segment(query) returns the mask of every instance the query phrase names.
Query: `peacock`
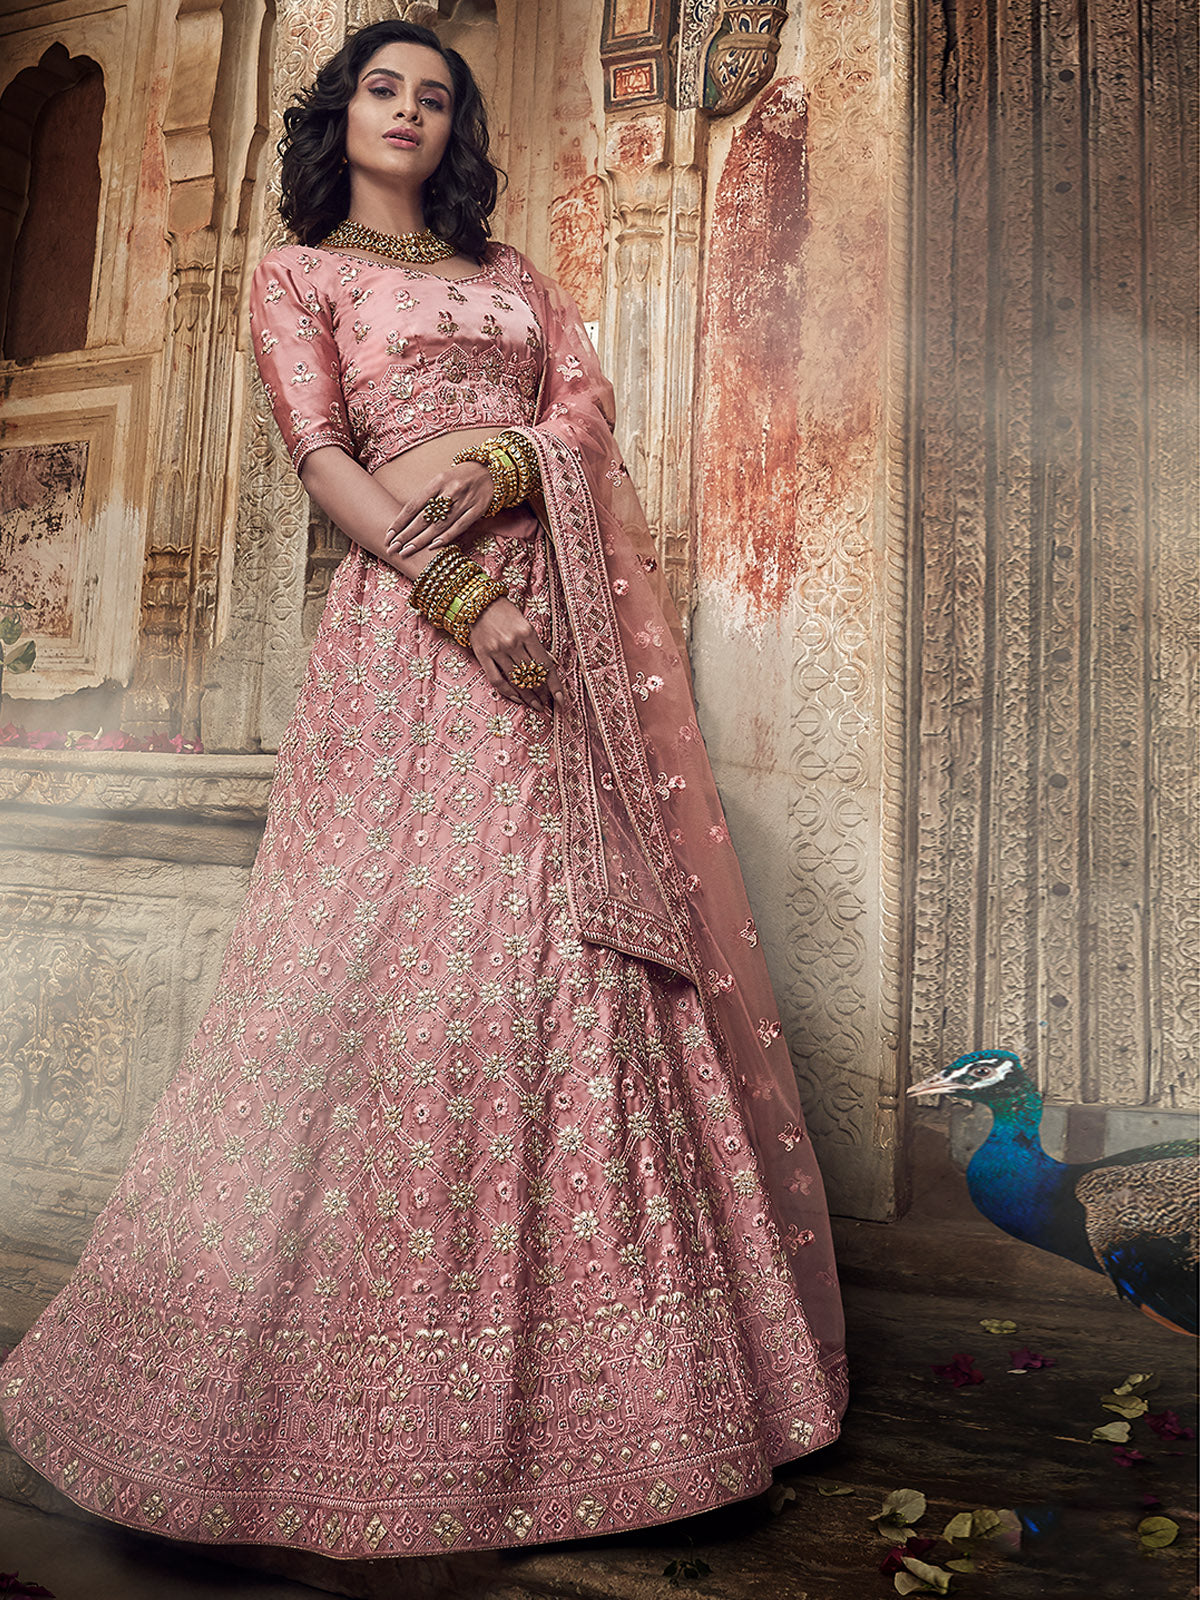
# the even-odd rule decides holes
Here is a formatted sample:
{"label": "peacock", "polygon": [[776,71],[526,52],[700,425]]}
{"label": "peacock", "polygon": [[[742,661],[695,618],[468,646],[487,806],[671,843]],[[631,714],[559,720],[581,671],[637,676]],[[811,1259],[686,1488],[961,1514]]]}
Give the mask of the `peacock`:
{"label": "peacock", "polygon": [[1156,1321],[1179,1332],[1197,1334],[1197,1271],[1200,1260],[1200,1139],[1182,1139],[1124,1151],[1085,1163],[1062,1163],[1047,1155],[1040,1142],[1043,1098],[1012,1051],[985,1049],[960,1056],[948,1069],[909,1088],[910,1097],[945,1094],[988,1105],[993,1119],[989,1137],[970,1160],[966,1176],[971,1199],[983,1215],[1012,1236],[1110,1277],[1119,1295]]}

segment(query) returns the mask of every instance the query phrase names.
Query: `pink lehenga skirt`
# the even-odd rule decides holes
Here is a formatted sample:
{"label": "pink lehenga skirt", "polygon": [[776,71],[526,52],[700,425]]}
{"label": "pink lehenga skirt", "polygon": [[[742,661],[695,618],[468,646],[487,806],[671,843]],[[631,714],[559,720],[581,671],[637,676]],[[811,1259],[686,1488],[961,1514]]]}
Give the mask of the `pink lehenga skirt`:
{"label": "pink lehenga skirt", "polygon": [[[265,835],[210,1008],[95,1227],[75,1274],[0,1370],[0,1405],[15,1450],[76,1502],[116,1522],[184,1540],[302,1547],[338,1558],[448,1553],[618,1532],[682,1517],[763,1490],[774,1467],[831,1441],[845,1400],[841,1357],[823,1368],[784,1254],[729,1063],[715,1047],[693,986],[665,969],[574,936],[562,873],[562,817],[549,718],[499,699],[470,655],[415,616],[393,572],[355,548],[338,570],[295,714],[280,750]],[[540,628],[548,628],[543,540],[509,544],[505,575]]]}

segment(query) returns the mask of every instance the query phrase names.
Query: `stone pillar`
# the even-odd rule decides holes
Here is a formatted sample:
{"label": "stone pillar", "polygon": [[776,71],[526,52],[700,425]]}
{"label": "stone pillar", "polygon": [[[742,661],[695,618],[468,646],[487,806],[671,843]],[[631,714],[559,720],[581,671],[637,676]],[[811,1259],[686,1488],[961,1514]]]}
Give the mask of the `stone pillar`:
{"label": "stone pillar", "polygon": [[[291,713],[308,648],[304,626],[305,586],[312,507],[285,453],[250,352],[243,315],[238,331],[237,359],[246,400],[241,426],[235,537],[225,633],[206,669],[200,712],[202,736],[207,749],[276,749]],[[275,208],[279,194],[275,147],[282,132],[282,113],[297,90],[312,82],[320,65],[339,47],[346,23],[342,5],[318,6],[311,0],[283,0],[276,10],[267,130],[267,180],[258,184],[247,258],[251,265],[284,237]]]}

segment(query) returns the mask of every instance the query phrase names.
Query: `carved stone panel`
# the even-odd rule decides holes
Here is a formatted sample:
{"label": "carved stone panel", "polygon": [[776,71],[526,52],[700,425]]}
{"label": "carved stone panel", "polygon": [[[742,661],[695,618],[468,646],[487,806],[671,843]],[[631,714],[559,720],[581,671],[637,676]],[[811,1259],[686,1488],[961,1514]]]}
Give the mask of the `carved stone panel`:
{"label": "carved stone panel", "polygon": [[6,816],[0,859],[0,1099],[0,1327],[26,1328],[57,1285],[60,1262],[74,1262],[172,1075],[215,982],[228,933],[243,896],[264,812],[272,762],[261,758],[155,757],[122,755],[0,752],[0,777]]}
{"label": "carved stone panel", "polygon": [[1196,745],[1196,263],[1195,258],[1196,8],[1170,3],[1132,10],[1107,0],[1086,14],[1006,0],[993,20],[966,3],[927,13],[919,99],[926,159],[918,304],[924,308],[920,512],[924,582],[920,824],[913,1032],[914,1069],[923,1075],[964,1050],[996,1044],[1018,1050],[1053,1098],[1076,1103],[1172,1106],[1195,1094],[1200,1067],[1200,871]]}
{"label": "carved stone panel", "polygon": [[24,701],[42,701],[128,674],[133,659],[144,520],[139,501],[144,489],[147,460],[145,432],[150,406],[150,364],[145,361],[97,361],[76,372],[51,364],[24,367],[10,377],[0,428],[0,600],[29,608],[27,628],[37,639],[36,670],[4,686]]}
{"label": "carved stone panel", "polygon": [[75,633],[80,607],[78,588],[83,568],[83,501],[87,466],[88,440],[0,449],[0,599],[21,609],[25,632],[36,633],[43,639],[70,640]]}

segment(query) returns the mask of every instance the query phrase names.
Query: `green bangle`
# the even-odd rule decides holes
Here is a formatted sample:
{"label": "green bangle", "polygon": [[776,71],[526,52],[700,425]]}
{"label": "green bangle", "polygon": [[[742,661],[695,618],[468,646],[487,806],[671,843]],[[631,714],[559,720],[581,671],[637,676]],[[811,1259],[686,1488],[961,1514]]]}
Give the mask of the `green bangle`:
{"label": "green bangle", "polygon": [[480,583],[488,581],[487,574],[482,574],[472,579],[471,583],[464,588],[453,600],[442,617],[440,625],[445,631],[450,632],[452,622],[469,597],[477,588]]}

